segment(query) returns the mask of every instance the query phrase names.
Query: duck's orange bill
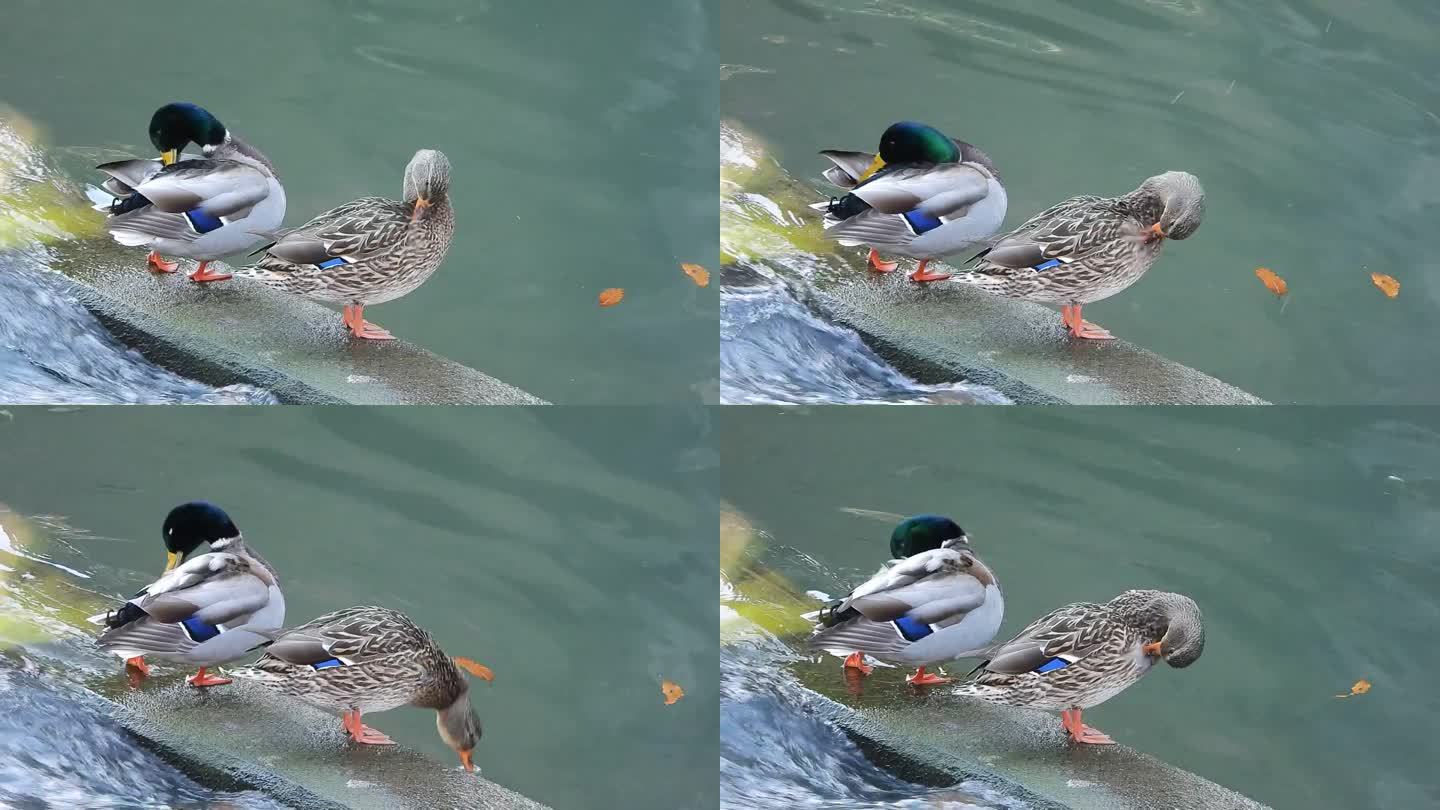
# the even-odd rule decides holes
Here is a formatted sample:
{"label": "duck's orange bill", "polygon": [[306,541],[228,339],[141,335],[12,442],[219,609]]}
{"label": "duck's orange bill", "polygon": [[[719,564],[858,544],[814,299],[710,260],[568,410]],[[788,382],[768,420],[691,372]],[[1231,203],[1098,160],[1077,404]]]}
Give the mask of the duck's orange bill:
{"label": "duck's orange bill", "polygon": [[454,657],[453,660],[455,664],[475,676],[483,679],[487,681],[494,681],[494,676],[492,670],[485,666],[468,658],[460,657]]}
{"label": "duck's orange bill", "polygon": [[463,766],[467,771],[473,771],[474,767],[472,759],[473,750],[465,750],[458,752]]}

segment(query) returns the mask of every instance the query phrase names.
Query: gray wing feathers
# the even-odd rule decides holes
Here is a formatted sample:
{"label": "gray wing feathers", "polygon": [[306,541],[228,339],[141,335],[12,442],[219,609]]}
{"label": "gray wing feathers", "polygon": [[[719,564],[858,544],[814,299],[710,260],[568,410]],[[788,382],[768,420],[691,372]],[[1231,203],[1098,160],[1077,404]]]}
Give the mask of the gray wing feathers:
{"label": "gray wing feathers", "polygon": [[332,658],[329,642],[325,639],[299,632],[292,632],[285,635],[265,649],[268,655],[290,664],[301,665],[311,665]]}
{"label": "gray wing feathers", "polygon": [[227,216],[252,206],[269,196],[269,179],[257,168],[237,161],[197,160],[174,164],[135,187],[158,209],[172,213],[182,213],[198,207],[215,217]]}
{"label": "gray wing feathers", "polygon": [[111,176],[101,184],[106,191],[118,197],[127,196],[148,179],[163,170],[164,166],[159,160],[129,159],[101,164],[95,168]]}
{"label": "gray wing feathers", "polygon": [[138,606],[158,621],[175,622],[194,617],[210,624],[226,623],[255,612],[269,602],[269,588],[260,578],[251,573],[248,561],[232,554],[213,552],[193,559],[163,576],[147,589],[147,594],[138,600]]}
{"label": "gray wing feathers", "polygon": [[183,214],[166,213],[149,206],[111,218],[105,226],[119,244],[130,246],[148,245],[152,237],[158,237],[188,242],[193,242],[199,237]]}
{"label": "gray wing feathers", "polygon": [[836,150],[825,150],[819,153],[833,162],[834,166],[823,171],[822,176],[835,186],[849,190],[856,186],[859,178],[874,160],[874,153]]}
{"label": "gray wing feathers", "polygon": [[985,597],[985,587],[966,571],[970,561],[966,555],[953,549],[940,549],[922,553],[898,562],[875,576],[852,592],[840,609],[853,608],[872,621],[892,621],[906,615],[929,624],[957,618],[983,604]]}
{"label": "gray wing feathers", "polygon": [[963,205],[969,205],[985,197],[988,192],[988,178],[977,168],[964,164],[918,167],[912,170],[901,169],[887,174],[883,173],[851,191],[881,213],[900,214],[913,210],[932,198],[944,198],[950,201],[967,200]]}

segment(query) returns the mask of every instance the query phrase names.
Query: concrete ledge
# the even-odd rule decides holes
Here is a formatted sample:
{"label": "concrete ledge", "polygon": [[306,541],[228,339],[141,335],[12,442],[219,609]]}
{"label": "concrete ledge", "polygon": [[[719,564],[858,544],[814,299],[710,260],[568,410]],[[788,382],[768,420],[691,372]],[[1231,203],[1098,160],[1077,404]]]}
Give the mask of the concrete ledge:
{"label": "concrete ledge", "polygon": [[823,192],[792,177],[769,156],[761,143],[736,123],[725,121],[721,132],[721,203],[722,259],[728,266],[783,279],[826,319],[855,330],[874,351],[905,374],[923,383],[971,382],[990,386],[1019,404],[1268,404],[1263,400],[1203,373],[1121,340],[1102,344],[1070,341],[1060,329],[1058,312],[1036,304],[993,296],[956,284],[914,285],[899,272],[884,277],[867,271],[863,250],[841,248],[824,239],[819,216],[807,204],[823,199]]}
{"label": "concrete ledge", "polygon": [[216,387],[243,382],[270,390],[283,402],[307,404],[456,404],[533,405],[548,403],[519,389],[402,340],[383,343],[353,341],[344,334],[338,312],[240,278],[211,285],[193,284],[181,273],[159,276],[144,271],[142,254],[103,240],[54,243],[51,267],[76,282],[75,294],[120,340],[171,371]]}

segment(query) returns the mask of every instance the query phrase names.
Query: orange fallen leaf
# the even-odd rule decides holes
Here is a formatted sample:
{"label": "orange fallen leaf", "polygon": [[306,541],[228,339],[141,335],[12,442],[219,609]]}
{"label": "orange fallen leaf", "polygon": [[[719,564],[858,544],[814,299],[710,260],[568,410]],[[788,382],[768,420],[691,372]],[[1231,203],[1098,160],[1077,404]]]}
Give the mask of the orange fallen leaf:
{"label": "orange fallen leaf", "polygon": [[704,287],[708,286],[709,280],[709,274],[707,270],[698,264],[688,263],[681,263],[682,270],[694,281],[697,286]]}
{"label": "orange fallen leaf", "polygon": [[1398,296],[1400,288],[1400,283],[1394,278],[1388,275],[1377,273],[1371,273],[1371,277],[1372,283],[1384,293],[1388,297],[1393,299]]}
{"label": "orange fallen leaf", "polygon": [[1268,268],[1261,267],[1256,269],[1255,274],[1270,291],[1278,296],[1285,296],[1288,292],[1288,286],[1284,279]]}
{"label": "orange fallen leaf", "polygon": [[1369,691],[1371,687],[1371,683],[1365,679],[1361,679],[1351,686],[1349,694],[1341,694],[1333,696],[1336,698],[1347,698],[1352,696],[1364,694]]}
{"label": "orange fallen leaf", "polygon": [[619,288],[609,288],[604,290],[599,294],[598,299],[599,305],[603,307],[609,307],[618,304],[623,298],[625,293],[623,289]]}
{"label": "orange fallen leaf", "polygon": [[454,663],[474,676],[479,677],[487,681],[494,681],[494,676],[491,669],[470,659],[458,656],[453,658]]}
{"label": "orange fallen leaf", "polygon": [[667,680],[662,682],[662,692],[665,698],[665,705],[672,705],[681,699],[685,694],[683,690],[679,685]]}

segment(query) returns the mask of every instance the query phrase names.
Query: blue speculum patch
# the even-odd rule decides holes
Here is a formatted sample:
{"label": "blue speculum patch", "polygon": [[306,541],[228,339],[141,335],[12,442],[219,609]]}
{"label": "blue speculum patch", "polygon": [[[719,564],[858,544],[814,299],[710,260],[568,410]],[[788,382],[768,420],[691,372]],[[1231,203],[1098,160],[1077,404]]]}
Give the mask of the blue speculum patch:
{"label": "blue speculum patch", "polygon": [[216,627],[206,623],[199,619],[192,617],[181,622],[190,638],[197,643],[206,641],[219,635],[221,631]]}
{"label": "blue speculum patch", "polygon": [[313,664],[312,667],[317,670],[342,666],[343,662],[336,658],[333,658]]}
{"label": "blue speculum patch", "polygon": [[1062,263],[1059,259],[1051,259],[1034,266],[1033,269],[1037,271],[1043,271],[1059,265]]}
{"label": "blue speculum patch", "polygon": [[338,266],[343,265],[348,263],[341,257],[335,257],[319,263],[316,266],[322,269],[327,269]]}
{"label": "blue speculum patch", "polygon": [[893,622],[893,623],[904,639],[912,642],[917,641],[933,634],[934,629],[930,626],[908,617],[903,617]]}
{"label": "blue speculum patch", "polygon": [[1056,657],[1049,660],[1033,671],[1037,673],[1044,673],[1065,668],[1069,663],[1063,659]]}
{"label": "blue speculum patch", "polygon": [[917,234],[923,234],[934,229],[939,227],[942,223],[940,219],[924,213],[917,209],[903,214],[904,217]]}
{"label": "blue speculum patch", "polygon": [[186,212],[185,215],[195,231],[202,234],[206,234],[224,226],[220,219],[209,214],[202,210],[197,208]]}

